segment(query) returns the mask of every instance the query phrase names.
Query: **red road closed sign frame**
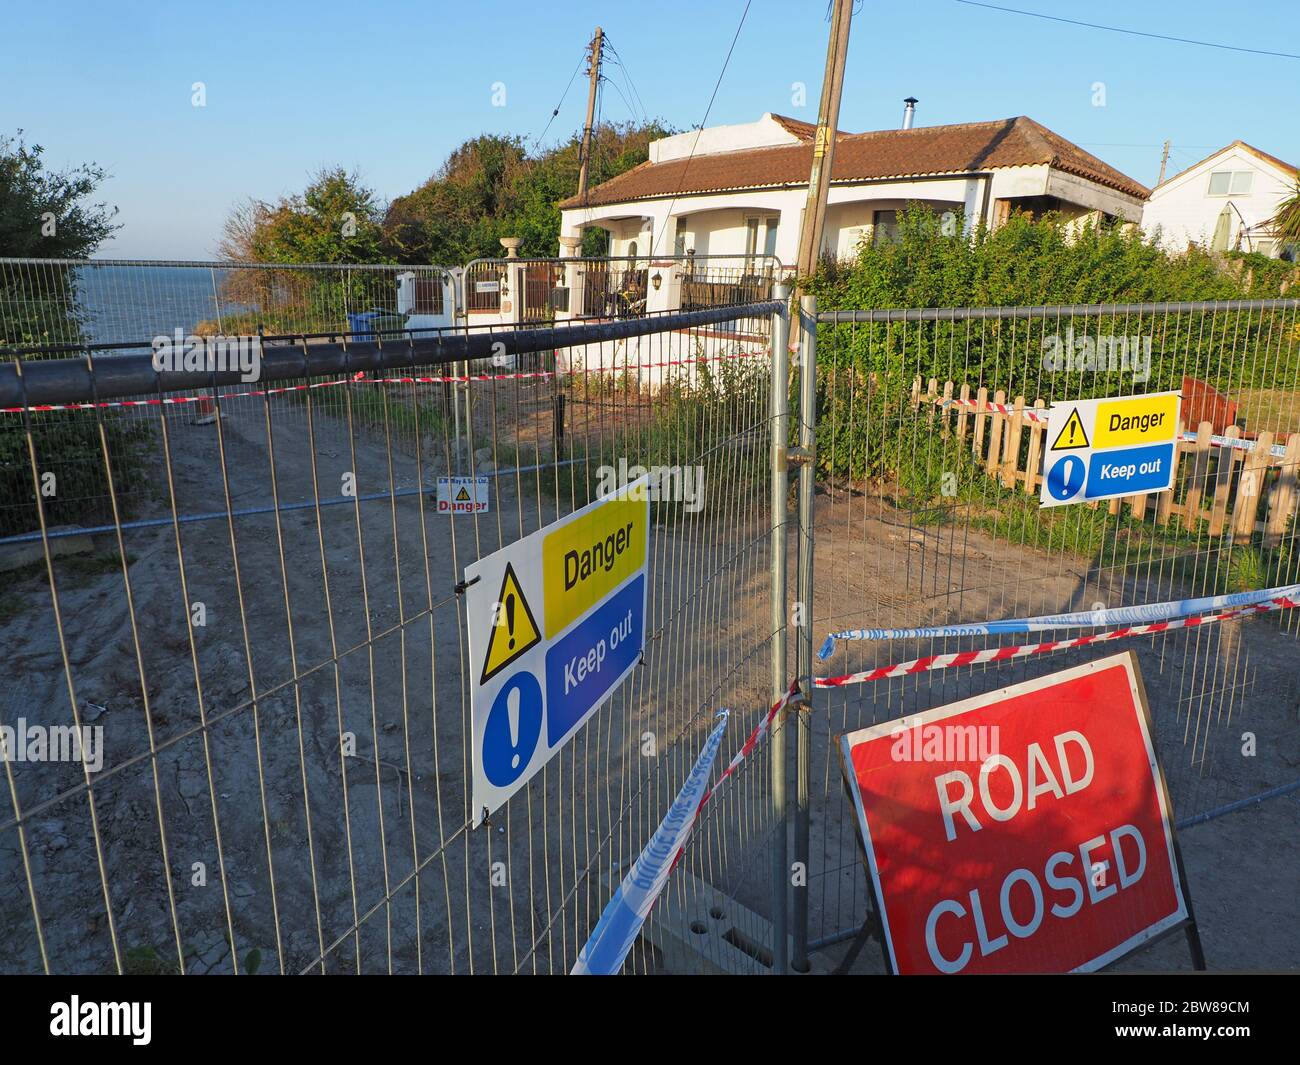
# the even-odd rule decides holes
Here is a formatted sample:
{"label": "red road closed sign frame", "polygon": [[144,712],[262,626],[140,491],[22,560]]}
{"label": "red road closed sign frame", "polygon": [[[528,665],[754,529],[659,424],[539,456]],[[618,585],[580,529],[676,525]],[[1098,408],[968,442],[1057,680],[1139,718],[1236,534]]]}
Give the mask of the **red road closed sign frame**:
{"label": "red road closed sign frame", "polygon": [[1203,965],[1174,832],[1168,794],[1153,743],[1153,732],[1136,656],[1130,651],[953,704],[842,735],[842,770],[854,803],[890,971],[901,974],[1086,972],[1101,969],[1173,928],[1186,926],[1197,966]]}

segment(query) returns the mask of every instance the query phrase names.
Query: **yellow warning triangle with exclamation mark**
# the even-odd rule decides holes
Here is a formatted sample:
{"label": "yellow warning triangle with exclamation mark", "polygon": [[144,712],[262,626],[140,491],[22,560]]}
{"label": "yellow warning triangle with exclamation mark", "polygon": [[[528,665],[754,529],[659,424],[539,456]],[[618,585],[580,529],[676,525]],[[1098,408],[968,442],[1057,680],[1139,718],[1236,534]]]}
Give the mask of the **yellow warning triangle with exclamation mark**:
{"label": "yellow warning triangle with exclamation mark", "polygon": [[463,485],[454,499],[458,502],[469,501],[470,497],[465,487]]}
{"label": "yellow warning triangle with exclamation mark", "polygon": [[507,562],[498,598],[494,606],[492,626],[480,681],[481,686],[542,640],[541,633],[511,565]]}
{"label": "yellow warning triangle with exclamation mark", "polygon": [[1050,445],[1050,450],[1060,450],[1083,449],[1090,446],[1082,420],[1076,406],[1072,411],[1061,431],[1054,442]]}

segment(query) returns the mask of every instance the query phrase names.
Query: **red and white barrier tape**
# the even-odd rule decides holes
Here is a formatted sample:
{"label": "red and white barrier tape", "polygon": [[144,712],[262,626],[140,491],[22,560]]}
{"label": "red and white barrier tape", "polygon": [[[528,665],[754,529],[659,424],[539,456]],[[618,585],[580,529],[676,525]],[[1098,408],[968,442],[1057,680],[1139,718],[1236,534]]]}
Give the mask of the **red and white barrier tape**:
{"label": "red and white barrier tape", "polygon": [[726,779],[735,772],[747,757],[754,751],[761,740],[770,730],[771,724],[780,711],[784,709],[800,695],[797,679],[792,684],[784,696],[773,704],[756,725],[750,735],[715,782],[704,794],[695,812],[691,831],[673,859],[673,868],[679,862],[683,854],[703,810],[710,798]]}
{"label": "red and white barrier tape", "polygon": [[[363,371],[354,375],[350,381],[367,384],[427,384],[546,379],[561,376],[607,372],[627,373],[633,371],[685,366],[763,356],[769,353],[765,350],[644,363],[604,366],[584,366],[562,371],[538,371],[491,374],[415,376],[381,378],[366,378]],[[44,412],[212,403],[212,395],[196,395],[128,400],[105,401],[96,403],[50,404],[0,408],[0,413]],[[328,380],[305,384],[220,394],[221,401],[237,398],[269,396],[347,384],[348,380]]]}
{"label": "red and white barrier tape", "polygon": [[927,399],[946,410],[951,407],[959,407],[973,410],[979,413],[996,413],[1008,416],[1021,415],[1028,421],[1047,424],[1050,412],[1033,408],[1016,408],[1003,404],[987,401],[982,404],[977,400],[964,400],[957,398],[932,396],[926,395]]}
{"label": "red and white barrier tape", "polygon": [[1015,659],[1134,636],[1158,634],[1182,628],[1191,628],[1265,612],[1300,607],[1300,600],[1283,597],[1250,606],[1204,615],[1134,626],[1062,640],[928,656],[918,659],[836,677],[813,679],[814,687],[828,688],[903,676],[939,669]]}

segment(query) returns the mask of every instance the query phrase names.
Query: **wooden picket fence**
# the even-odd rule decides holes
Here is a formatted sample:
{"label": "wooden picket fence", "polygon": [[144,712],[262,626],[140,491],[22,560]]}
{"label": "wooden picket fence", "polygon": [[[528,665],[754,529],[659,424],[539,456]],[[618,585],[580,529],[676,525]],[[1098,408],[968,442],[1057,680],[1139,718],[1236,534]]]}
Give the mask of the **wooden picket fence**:
{"label": "wooden picket fence", "polygon": [[[1109,513],[1118,515],[1126,504],[1134,518],[1165,526],[1177,521],[1194,534],[1204,522],[1212,538],[1230,533],[1235,543],[1248,543],[1258,534],[1264,547],[1278,546],[1290,530],[1300,502],[1300,433],[1278,434],[1259,432],[1248,448],[1214,444],[1212,423],[1203,420],[1196,428],[1196,440],[1182,440],[1183,424],[1174,455],[1174,489],[1113,499],[1107,502]],[[928,407],[927,420],[941,419],[941,433],[970,441],[971,451],[988,475],[1007,488],[1037,497],[1041,490],[1046,424],[1026,418],[1027,409],[1047,415],[1048,407],[1040,397],[1027,407],[1024,395],[1008,401],[1004,390],[971,389],[969,385],[916,377],[912,390],[912,408]],[[1229,426],[1219,438],[1230,441],[1243,438],[1238,426]],[[1284,454],[1274,456],[1272,448],[1283,444]]]}

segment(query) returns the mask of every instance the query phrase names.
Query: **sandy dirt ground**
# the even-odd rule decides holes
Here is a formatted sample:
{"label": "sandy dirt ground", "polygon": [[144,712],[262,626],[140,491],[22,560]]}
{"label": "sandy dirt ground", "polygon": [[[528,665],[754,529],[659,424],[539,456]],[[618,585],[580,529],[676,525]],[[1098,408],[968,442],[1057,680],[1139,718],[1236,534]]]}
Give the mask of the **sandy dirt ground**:
{"label": "sandy dirt ground", "polygon": [[[608,877],[630,860],[668,807],[718,706],[735,708],[726,759],[769,701],[768,546],[762,478],[713,481],[729,508],[708,522],[656,526],[651,574],[651,641],[644,666],[535,782],[485,828],[468,830],[464,615],[453,588],[466,564],[571,509],[537,471],[494,477],[491,514],[454,520],[421,509],[420,495],[302,509],[183,524],[158,528],[127,532],[131,600],[112,562],[93,575],[55,563],[65,643],[61,646],[43,571],[8,575],[0,721],[66,725],[73,701],[103,726],[106,768],[94,789],[95,834],[80,765],[11,764],[24,832],[19,834],[6,782],[0,831],[0,971],[112,971],[114,936],[127,967],[178,969],[176,938],[189,973],[318,969],[333,971],[558,971],[567,968],[608,896]],[[962,528],[910,526],[905,515],[860,498],[819,495],[815,629],[994,617],[1172,597],[1167,580],[1124,581],[1079,559],[1006,544]],[[1179,818],[1300,778],[1300,655],[1293,630],[1261,620],[1136,644]],[[233,509],[341,498],[345,474],[356,472],[359,496],[427,485],[447,467],[444,439],[425,440],[420,466],[412,451],[320,412],[313,447],[302,405],[278,406],[271,445],[256,406],[229,412],[222,464],[215,429],[174,418],[169,435],[177,511],[224,511],[223,465]],[[1184,831],[1181,840],[1209,964],[1221,970],[1300,967],[1300,796],[1292,795]],[[992,670],[897,681],[817,697],[813,734],[811,939],[838,938],[862,925],[867,892],[831,746],[839,732],[1076,664],[1082,651]],[[768,909],[766,754],[761,751],[724,791],[695,840],[688,869],[762,914]],[[837,672],[975,643],[909,642],[839,653],[826,667]],[[828,965],[859,973],[880,969],[879,945],[845,940],[821,951]],[[1126,969],[1189,968],[1182,939],[1170,939],[1121,964]],[[722,464],[766,464],[762,440],[740,440]],[[1256,734],[1256,757],[1239,756],[1244,731]],[[101,554],[116,548],[111,534],[95,538]],[[170,513],[160,454],[161,508]],[[186,624],[200,602],[205,624]]]}
{"label": "sandy dirt ground", "polygon": [[[92,574],[55,560],[65,646],[61,647],[43,567],[13,574],[6,591],[2,710],[5,723],[69,724],[72,700],[104,730],[104,766],[94,790],[95,830],[79,764],[11,763],[25,832],[18,833],[8,795],[0,808],[0,971],[112,971],[114,936],[126,967],[178,969],[176,937],[189,972],[300,971],[326,953],[329,971],[560,971],[567,969],[609,894],[601,878],[633,857],[668,808],[719,705],[759,706],[767,669],[753,651],[767,637],[768,619],[747,606],[766,601],[766,529],[751,526],[762,481],[718,486],[733,495],[725,522],[654,530],[649,645],[643,667],[530,787],[481,829],[468,829],[467,640],[455,586],[466,565],[573,507],[554,475],[494,471],[491,513],[450,519],[417,492],[389,501],[364,497],[433,483],[451,454],[444,436],[388,447],[381,429],[356,429],[318,410],[313,448],[303,405],[279,404],[270,437],[255,405],[226,412],[222,463],[215,427],[172,418],[168,436],[177,510],[183,515],[225,510],[224,466],[233,511],[279,502],[296,510],[180,524],[180,549],[172,526],[127,531],[131,600],[112,558]],[[741,787],[720,806],[732,841],[743,838]],[[617,416],[602,412],[573,418],[591,444]],[[355,471],[359,504],[300,507],[303,500],[342,501],[345,476]],[[157,512],[170,513],[160,435]],[[767,461],[757,443],[740,441],[737,462]],[[187,625],[187,605],[202,604],[203,624]],[[96,551],[112,553],[115,536],[96,536]],[[41,943],[28,887],[29,872],[40,913]]]}

